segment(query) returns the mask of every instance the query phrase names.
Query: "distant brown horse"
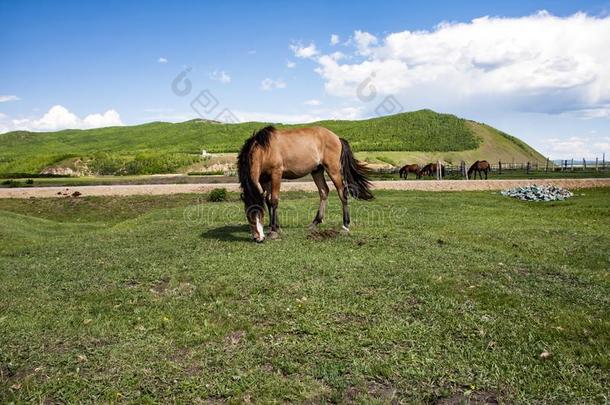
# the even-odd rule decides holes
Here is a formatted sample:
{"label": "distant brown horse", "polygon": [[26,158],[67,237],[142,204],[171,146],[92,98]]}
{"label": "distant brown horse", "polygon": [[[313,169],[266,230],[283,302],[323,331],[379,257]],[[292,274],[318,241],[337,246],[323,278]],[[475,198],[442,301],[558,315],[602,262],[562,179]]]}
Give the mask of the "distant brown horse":
{"label": "distant brown horse", "polygon": [[488,176],[488,172],[491,171],[491,167],[488,161],[484,160],[479,161],[478,159],[469,169],[468,172],[468,178],[473,178],[472,175],[474,172],[474,179],[476,179],[476,174],[478,173],[481,180],[482,180],[482,177],[481,172],[485,172],[485,179],[487,180]]}
{"label": "distant brown horse", "polygon": [[406,165],[402,167],[399,171],[399,175],[402,179],[404,174],[404,179],[408,179],[408,173],[415,173],[418,180],[419,179],[421,178],[420,170],[420,166],[417,164],[413,164],[409,165]]}
{"label": "distant brown horse", "polygon": [[371,185],[366,176],[367,171],[364,165],[356,160],[347,141],[341,138],[326,128],[318,127],[278,130],[270,125],[254,133],[244,144],[238,156],[238,174],[247,218],[253,239],[260,243],[265,240],[263,227],[264,213],[263,205],[267,205],[270,217],[270,239],[277,238],[280,230],[277,211],[279,200],[281,179],[295,179],[311,174],[319,191],[320,203],[318,211],[310,226],[315,227],[323,221],[329,190],[323,173],[326,171],[336,188],[343,207],[343,231],[349,231],[350,219],[348,205],[348,194],[358,199],[369,200],[373,198],[370,189]]}
{"label": "distant brown horse", "polygon": [[[436,176],[438,163],[429,163],[422,168],[420,172],[421,176],[427,175],[428,176]],[[445,175],[445,166],[441,164],[440,167],[442,176],[444,177]]]}

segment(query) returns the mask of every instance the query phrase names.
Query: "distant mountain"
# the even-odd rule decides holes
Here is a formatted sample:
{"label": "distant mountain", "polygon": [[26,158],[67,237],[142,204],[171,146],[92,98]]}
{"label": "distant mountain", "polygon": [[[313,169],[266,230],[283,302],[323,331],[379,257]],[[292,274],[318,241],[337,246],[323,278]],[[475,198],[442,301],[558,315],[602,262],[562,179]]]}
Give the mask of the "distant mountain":
{"label": "distant mountain", "polygon": [[[0,134],[0,174],[17,173],[36,174],[50,167],[66,167],[77,171],[85,166],[88,171],[99,174],[147,174],[176,172],[199,161],[202,149],[214,153],[236,153],[244,141],[255,130],[269,124],[258,122],[224,124],[213,121],[197,119],[180,123],[153,122],[141,125],[103,128],[84,130],[65,130],[54,132],[39,132],[17,131]],[[525,162],[545,160],[540,154],[522,141],[487,125],[428,110],[411,112],[363,120],[330,120],[300,125],[318,125],[326,127],[348,140],[360,157],[370,160],[388,160],[400,165],[405,160],[422,162],[433,159],[442,159],[450,161],[483,159]],[[276,127],[293,127],[298,125],[278,125]]]}

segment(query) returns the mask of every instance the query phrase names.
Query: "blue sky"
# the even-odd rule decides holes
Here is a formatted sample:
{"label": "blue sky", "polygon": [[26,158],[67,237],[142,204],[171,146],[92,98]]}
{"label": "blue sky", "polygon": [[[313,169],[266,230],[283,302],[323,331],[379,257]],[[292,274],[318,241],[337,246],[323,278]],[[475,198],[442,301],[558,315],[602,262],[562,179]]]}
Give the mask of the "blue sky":
{"label": "blue sky", "polygon": [[[213,119],[226,108],[238,119],[300,122],[326,118],[367,118],[391,111],[431,108],[488,123],[520,137],[551,157],[594,156],[610,152],[610,80],[605,63],[610,61],[609,1],[509,1],[436,2],[425,5],[407,1],[360,2],[348,1],[298,3],[286,1],[232,2],[146,2],[124,1],[80,2],[0,1],[0,131],[24,128],[38,130],[96,126],[120,123],[127,125],[155,120],[180,121],[198,117],[190,104],[204,89],[219,103],[209,113],[200,107],[203,117]],[[172,92],[172,81],[187,67],[192,90],[183,97]],[[379,107],[386,100],[397,102]]]}

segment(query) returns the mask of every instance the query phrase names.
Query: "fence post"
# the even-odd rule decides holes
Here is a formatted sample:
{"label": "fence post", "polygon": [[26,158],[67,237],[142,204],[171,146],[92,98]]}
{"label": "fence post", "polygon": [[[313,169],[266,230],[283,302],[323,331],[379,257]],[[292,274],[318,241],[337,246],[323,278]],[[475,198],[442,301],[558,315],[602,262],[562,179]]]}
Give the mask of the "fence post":
{"label": "fence post", "polygon": [[529,160],[527,163],[526,170],[526,172],[529,176],[530,172],[531,165]]}
{"label": "fence post", "polygon": [[436,174],[437,180],[441,180],[441,173],[440,160],[437,160],[436,171],[437,172]]}
{"label": "fence post", "polygon": [[595,171],[598,171],[598,157],[596,157],[595,166]]}
{"label": "fence post", "polygon": [[549,157],[547,157],[546,160],[545,168],[545,172],[548,172],[549,161]]}
{"label": "fence post", "polygon": [[499,162],[499,173],[497,174],[501,175],[502,173],[502,163],[500,159]]}
{"label": "fence post", "polygon": [[583,171],[586,171],[586,161],[584,157],[583,160]]}
{"label": "fence post", "polygon": [[572,157],[571,162],[570,170],[573,171],[574,169],[574,160]]}

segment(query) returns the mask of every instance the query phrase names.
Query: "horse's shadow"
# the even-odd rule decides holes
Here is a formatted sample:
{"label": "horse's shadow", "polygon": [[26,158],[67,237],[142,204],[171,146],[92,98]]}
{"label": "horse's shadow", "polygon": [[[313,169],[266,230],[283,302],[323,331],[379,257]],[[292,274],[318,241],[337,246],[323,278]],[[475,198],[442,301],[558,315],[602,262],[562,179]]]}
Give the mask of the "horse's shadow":
{"label": "horse's shadow", "polygon": [[225,241],[249,241],[252,239],[248,236],[249,234],[249,229],[248,225],[240,224],[233,224],[231,225],[226,225],[218,227],[205,230],[201,235],[202,238],[207,239]]}

